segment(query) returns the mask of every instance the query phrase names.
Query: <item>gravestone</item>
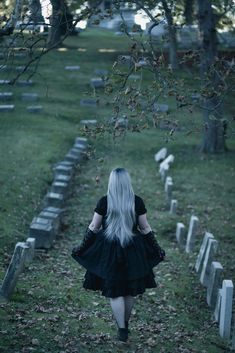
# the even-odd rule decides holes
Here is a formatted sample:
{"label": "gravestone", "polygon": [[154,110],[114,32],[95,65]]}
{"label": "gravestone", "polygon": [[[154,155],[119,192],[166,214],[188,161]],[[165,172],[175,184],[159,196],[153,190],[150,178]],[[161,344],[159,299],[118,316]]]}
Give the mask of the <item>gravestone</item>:
{"label": "gravestone", "polygon": [[176,214],[177,209],[178,205],[178,201],[174,199],[171,200],[170,209],[170,214]]}
{"label": "gravestone", "polygon": [[211,265],[211,267],[209,281],[207,289],[207,304],[213,309],[214,309],[216,304],[216,300],[218,295],[219,288],[221,288],[222,282],[222,275],[223,269],[222,265],[218,262],[213,261]]}
{"label": "gravestone", "polygon": [[65,196],[68,193],[69,185],[68,183],[55,181],[52,184],[51,190],[53,193],[57,193],[61,194]]}
{"label": "gravestone", "polygon": [[140,75],[136,75],[132,74],[128,76],[128,79],[133,80],[140,80],[141,78],[141,76]]}
{"label": "gravestone", "polygon": [[17,85],[20,86],[32,86],[33,85],[33,81],[31,80],[20,80],[16,81]]}
{"label": "gravestone", "polygon": [[22,101],[37,101],[39,97],[37,93],[22,93],[21,97],[22,99]]}
{"label": "gravestone", "polygon": [[43,209],[43,212],[47,212],[54,213],[60,215],[63,211],[63,209],[54,207],[47,207]]}
{"label": "gravestone", "polygon": [[14,290],[19,276],[22,271],[23,271],[25,262],[26,255],[26,251],[27,253],[29,247],[23,242],[18,242],[15,247],[14,252],[4,278],[2,284],[0,291],[0,295],[6,299],[10,298]]}
{"label": "gravestone", "polygon": [[171,177],[167,177],[166,180],[165,188],[166,194],[166,198],[169,205],[170,205],[170,203],[172,198],[173,184],[172,180],[168,179],[169,178]]}
{"label": "gravestone", "polygon": [[128,55],[119,55],[118,58],[118,60],[117,60],[119,64],[122,64],[130,67],[133,63],[133,59],[132,56]]}
{"label": "gravestone", "polygon": [[221,295],[221,308],[220,313],[219,328],[220,336],[225,339],[230,339],[231,331],[232,308],[233,300],[233,282],[230,280],[223,280],[222,290]]}
{"label": "gravestone", "polygon": [[[25,70],[26,68],[26,66],[16,66],[15,69],[17,72],[21,72]],[[30,68],[26,69],[29,70],[29,69]]]}
{"label": "gravestone", "polygon": [[153,105],[153,110],[156,112],[160,112],[165,113],[169,112],[169,105],[165,104],[161,104],[155,103]]}
{"label": "gravestone", "polygon": [[8,101],[12,100],[13,96],[13,93],[11,92],[0,92],[0,101]]}
{"label": "gravestone", "polygon": [[186,228],[184,224],[180,222],[177,223],[176,232],[176,239],[180,247],[181,247],[185,246],[186,240]]}
{"label": "gravestone", "polygon": [[57,182],[61,182],[70,183],[71,181],[71,176],[62,174],[57,173],[59,174],[56,174],[54,180]]}
{"label": "gravestone", "polygon": [[14,110],[15,109],[15,105],[0,105],[0,112],[10,112]]}
{"label": "gravestone", "polygon": [[0,80],[0,85],[5,85],[10,84],[11,81],[9,80]]}
{"label": "gravestone", "polygon": [[159,172],[161,176],[161,180],[165,183],[167,176],[169,168],[169,165],[164,166]]}
{"label": "gravestone", "polygon": [[196,103],[200,101],[201,97],[201,95],[197,93],[193,93],[192,95],[191,93],[191,98],[194,103]]}
{"label": "gravestone", "polygon": [[84,150],[85,149],[81,149],[79,148],[73,147],[73,148],[69,150],[69,154],[75,155],[76,156],[82,158],[82,154]]}
{"label": "gravestone", "polygon": [[218,291],[217,296],[215,308],[214,313],[213,315],[216,322],[219,322],[220,318],[221,302],[222,293],[222,289],[221,287]]}
{"label": "gravestone", "polygon": [[201,273],[202,267],[204,260],[209,239],[214,239],[214,237],[211,233],[207,232],[206,232],[203,239],[199,252],[196,262],[195,267],[196,272],[199,273],[197,272]]}
{"label": "gravestone", "polygon": [[163,147],[165,148],[162,148],[156,153],[154,157],[155,161],[159,163],[163,161],[166,157],[167,153],[167,148]]}
{"label": "gravestone", "polygon": [[214,238],[209,238],[204,260],[200,277],[200,281],[203,285],[207,287],[209,283],[209,281],[211,266],[212,262],[217,251],[218,244],[217,240],[213,239]]}
{"label": "gravestone", "polygon": [[81,99],[80,102],[80,106],[85,107],[97,107],[98,102],[97,99]]}
{"label": "gravestone", "polygon": [[28,239],[27,237],[26,244],[29,248],[26,252],[25,263],[26,265],[31,263],[33,261],[35,250],[35,238],[33,238],[29,237]]}
{"label": "gravestone", "polygon": [[45,223],[47,224],[37,223],[31,223],[29,231],[29,236],[35,238],[35,248],[43,248],[47,249],[51,247],[55,238],[55,231],[50,222]]}
{"label": "gravestone", "polygon": [[84,146],[85,147],[86,147],[88,142],[87,138],[81,137],[76,137],[75,142],[76,146],[77,145],[79,144]]}
{"label": "gravestone", "polygon": [[148,61],[146,61],[148,60],[144,58],[138,61],[138,65],[141,67],[145,67],[149,65]]}
{"label": "gravestone", "polygon": [[28,112],[33,113],[38,113],[42,111],[42,106],[40,105],[31,105],[33,106],[29,106],[26,108]]}
{"label": "gravestone", "polygon": [[73,66],[65,66],[65,70],[70,71],[76,71],[80,70],[80,66],[75,66],[77,65]]}
{"label": "gravestone", "polygon": [[60,212],[51,212],[47,210],[53,207],[51,207],[45,208],[45,209],[39,213],[39,217],[44,219],[49,220],[51,221],[54,229],[55,235],[56,237],[57,235],[59,230],[60,224]]}
{"label": "gravestone", "polygon": [[0,71],[9,71],[10,69],[10,67],[6,65],[0,65]]}
{"label": "gravestone", "polygon": [[82,159],[80,155],[77,155],[73,153],[67,153],[65,157],[65,161],[67,161],[73,163],[75,165],[79,163],[80,161],[81,163],[81,159]]}
{"label": "gravestone", "polygon": [[104,88],[105,86],[105,81],[101,78],[97,77],[99,78],[91,78],[90,83],[91,87],[94,88]]}
{"label": "gravestone", "polygon": [[165,168],[165,169],[168,168],[169,170],[169,165],[174,162],[174,156],[171,154],[161,162],[159,167],[159,171],[160,173],[162,169]]}
{"label": "gravestone", "polygon": [[62,165],[61,163],[54,168],[55,176],[58,174],[62,174],[72,176],[73,174],[73,168],[72,166],[68,166]]}
{"label": "gravestone", "polygon": [[104,69],[95,69],[94,72],[96,75],[100,76],[104,77],[102,76],[107,76],[108,74],[108,70]]}
{"label": "gravestone", "polygon": [[58,208],[62,208],[64,204],[64,195],[62,194],[52,192],[48,192],[45,197],[45,204],[48,206],[56,207]]}
{"label": "gravestone", "polygon": [[70,161],[66,161],[64,160],[56,164],[56,166],[64,166],[74,168],[74,164]]}
{"label": "gravestone", "polygon": [[164,190],[166,193],[167,191],[167,185],[169,182],[173,182],[172,179],[172,177],[168,176],[167,176],[165,181]]}
{"label": "gravestone", "polygon": [[187,236],[186,246],[185,251],[188,253],[192,252],[194,247],[196,231],[197,231],[199,221],[198,217],[194,216],[191,216],[188,233]]}
{"label": "gravestone", "polygon": [[91,126],[93,126],[97,125],[97,120],[93,119],[88,119],[86,120],[82,120],[81,119],[80,124]]}

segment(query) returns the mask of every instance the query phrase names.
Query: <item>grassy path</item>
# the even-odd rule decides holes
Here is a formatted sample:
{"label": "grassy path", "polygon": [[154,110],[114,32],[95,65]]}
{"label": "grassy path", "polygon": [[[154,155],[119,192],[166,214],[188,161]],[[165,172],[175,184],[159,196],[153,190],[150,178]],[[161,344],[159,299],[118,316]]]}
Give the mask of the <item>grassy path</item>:
{"label": "grassy path", "polygon": [[[213,323],[205,299],[205,290],[199,285],[199,281],[192,268],[195,260],[195,253],[190,257],[178,250],[174,240],[175,225],[178,218],[167,215],[162,184],[157,174],[153,155],[156,150],[155,135],[149,132],[141,135],[133,135],[115,145],[104,139],[97,142],[91,159],[81,166],[75,180],[74,188],[71,197],[68,201],[68,208],[63,225],[63,231],[52,250],[39,253],[30,268],[22,275],[12,301],[0,306],[1,322],[1,353],[51,352],[56,353],[83,352],[98,352],[178,353],[220,353],[229,351],[219,337],[217,324]],[[135,192],[144,198],[148,211],[148,217],[151,225],[158,235],[160,242],[167,252],[167,261],[157,267],[155,272],[159,288],[147,291],[143,296],[137,298],[131,326],[130,342],[124,346],[114,340],[116,329],[111,313],[108,301],[97,293],[82,290],[82,282],[84,271],[70,256],[71,248],[79,241],[92,216],[93,210],[99,197],[105,193],[109,171],[116,166],[127,167],[132,177]],[[97,175],[100,181],[96,182]],[[139,147],[136,152],[137,143]]]}

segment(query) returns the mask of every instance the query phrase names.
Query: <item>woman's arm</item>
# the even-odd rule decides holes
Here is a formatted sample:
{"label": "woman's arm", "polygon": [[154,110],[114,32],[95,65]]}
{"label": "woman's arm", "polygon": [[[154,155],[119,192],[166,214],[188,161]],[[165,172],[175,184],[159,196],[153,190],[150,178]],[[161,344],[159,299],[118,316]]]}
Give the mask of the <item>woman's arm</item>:
{"label": "woman's arm", "polygon": [[138,216],[138,222],[140,230],[143,234],[148,234],[151,230],[152,232],[152,230],[147,220],[146,212],[145,214]]}
{"label": "woman's arm", "polygon": [[102,222],[102,220],[103,216],[98,214],[96,211],[93,216],[93,218],[89,226],[88,227],[92,232],[97,233],[99,230],[101,226]]}

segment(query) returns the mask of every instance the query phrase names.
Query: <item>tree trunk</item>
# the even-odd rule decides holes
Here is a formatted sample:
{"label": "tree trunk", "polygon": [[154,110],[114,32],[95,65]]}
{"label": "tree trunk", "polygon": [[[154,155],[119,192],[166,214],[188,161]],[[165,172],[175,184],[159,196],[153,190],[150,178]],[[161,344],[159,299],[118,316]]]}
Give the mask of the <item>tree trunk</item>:
{"label": "tree trunk", "polygon": [[184,0],[184,12],[185,24],[188,25],[192,25],[193,23],[193,16],[194,4],[194,0]]}
{"label": "tree trunk", "polygon": [[216,91],[217,88],[220,82],[218,75],[214,69],[214,65],[217,52],[217,40],[215,24],[215,18],[213,13],[211,0],[198,0],[198,16],[201,41],[201,52],[200,67],[203,87],[202,87],[204,98],[203,105],[204,131],[203,140],[200,149],[202,152],[209,153],[223,152],[227,149],[225,142],[227,126],[223,117],[223,108],[222,103]]}
{"label": "tree trunk", "polygon": [[42,15],[42,10],[40,0],[30,0],[29,3],[29,9],[30,13],[29,17],[29,21],[35,23],[33,24],[37,24],[39,22],[44,22],[44,19]]}
{"label": "tree trunk", "polygon": [[168,26],[169,42],[169,60],[171,67],[173,70],[178,68],[178,63],[177,48],[176,29],[174,25],[171,10],[168,6],[166,0],[162,0],[162,4],[164,9],[167,21]]}

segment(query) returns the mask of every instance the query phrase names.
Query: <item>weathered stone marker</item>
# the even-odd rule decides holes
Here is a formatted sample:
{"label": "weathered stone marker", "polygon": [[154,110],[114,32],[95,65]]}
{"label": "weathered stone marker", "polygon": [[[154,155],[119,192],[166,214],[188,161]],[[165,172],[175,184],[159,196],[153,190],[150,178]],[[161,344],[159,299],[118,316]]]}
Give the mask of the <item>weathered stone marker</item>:
{"label": "weathered stone marker", "polygon": [[76,65],[78,66],[74,65],[76,66],[65,66],[65,70],[70,71],[76,71],[80,70],[80,66]]}
{"label": "weathered stone marker", "polygon": [[14,110],[15,109],[15,105],[11,104],[12,105],[0,105],[0,112],[10,112]]}
{"label": "weathered stone marker", "polygon": [[28,239],[27,237],[26,244],[29,248],[26,252],[25,264],[27,265],[31,263],[33,261],[35,249],[35,238],[33,238],[29,237]]}
{"label": "weathered stone marker", "polygon": [[54,168],[55,173],[55,177],[58,174],[62,174],[72,176],[73,172],[73,167],[71,166],[65,166],[60,164],[58,165]]}
{"label": "weathered stone marker", "polygon": [[97,124],[97,120],[93,119],[89,119],[87,120],[82,120],[81,119],[80,124],[84,125],[95,126]]}
{"label": "weathered stone marker", "polygon": [[58,193],[64,195],[66,195],[68,191],[69,187],[69,184],[65,182],[61,182],[55,181],[52,184],[51,191],[54,193]]}
{"label": "weathered stone marker", "polygon": [[[44,210],[40,212],[39,217],[44,219],[49,220],[52,222],[53,227],[55,231],[55,236],[57,236],[59,230],[60,224],[60,213],[56,212],[44,211],[47,209],[44,209]],[[50,209],[50,207],[46,208],[49,209]]]}
{"label": "weathered stone marker", "polygon": [[162,169],[167,169],[165,168],[169,169],[169,165],[174,162],[174,157],[171,153],[165,160],[164,158],[164,161],[160,163],[159,170],[160,174],[161,172]]}
{"label": "weathered stone marker", "polygon": [[33,85],[33,81],[31,80],[20,80],[16,81],[17,85],[20,86],[32,86]]}
{"label": "weathered stone marker", "polygon": [[169,165],[166,165],[165,167],[160,170],[161,180],[165,183],[167,176],[169,168]]}
{"label": "weathered stone marker", "polygon": [[102,78],[98,77],[99,78],[91,78],[90,83],[91,87],[94,88],[104,88],[105,86],[105,82]]}
{"label": "weathered stone marker", "polygon": [[29,234],[29,236],[35,238],[35,248],[45,248],[47,249],[51,247],[53,243],[55,236],[54,230],[51,224],[51,223],[48,222],[47,224],[36,223],[32,223],[30,227]]}
{"label": "weathered stone marker", "polygon": [[70,183],[71,179],[71,176],[62,174],[56,174],[55,178],[53,179],[56,181],[61,182]]}
{"label": "weathered stone marker", "polygon": [[58,208],[62,208],[64,204],[64,195],[62,194],[52,192],[48,192],[45,197],[45,202],[47,206],[57,207]]}
{"label": "weathered stone marker", "polygon": [[13,93],[11,92],[0,92],[0,101],[8,101],[12,100],[13,96]]}
{"label": "weathered stone marker", "polygon": [[22,101],[37,101],[39,97],[37,93],[22,93],[21,97],[22,99]]}
{"label": "weathered stone marker", "polygon": [[185,246],[186,240],[186,228],[184,224],[180,222],[177,223],[176,232],[176,239],[180,247],[181,247]]}
{"label": "weathered stone marker", "polygon": [[75,142],[75,144],[80,144],[86,146],[87,146],[88,140],[87,142],[87,138],[81,137],[76,137]]}
{"label": "weathered stone marker", "polygon": [[108,70],[104,69],[95,69],[94,72],[96,75],[101,76],[107,76],[108,74]]}
{"label": "weathered stone marker", "polygon": [[0,291],[0,295],[6,299],[9,299],[13,292],[20,274],[23,270],[24,268],[26,253],[29,247],[26,243],[22,242],[18,242],[15,247],[13,255],[10,263],[5,275]]}
{"label": "weathered stone marker", "polygon": [[199,221],[198,217],[194,216],[191,216],[188,233],[187,236],[186,246],[185,251],[188,253],[192,252],[194,247],[195,241],[195,237],[198,226]]}
{"label": "weathered stone marker", "polygon": [[217,299],[216,298],[216,303],[214,313],[214,318],[216,322],[219,322],[220,318],[221,302],[222,292],[222,288],[220,288],[218,292]]}
{"label": "weathered stone marker", "polygon": [[177,209],[178,205],[178,201],[176,199],[172,199],[171,201],[170,208],[170,214],[176,214]]}
{"label": "weathered stone marker", "polygon": [[167,177],[166,180],[165,185],[165,189],[167,202],[170,206],[170,203],[172,198],[173,184],[172,179],[171,177]]}
{"label": "weathered stone marker", "polygon": [[11,81],[9,80],[0,80],[0,85],[5,85],[10,84]]}
{"label": "weathered stone marker", "polygon": [[38,113],[42,111],[43,108],[42,105],[31,105],[33,106],[29,106],[26,108],[28,112],[34,113]]}
{"label": "weathered stone marker", "polygon": [[167,153],[167,148],[163,147],[165,148],[162,148],[156,153],[154,157],[155,161],[159,163],[163,161],[166,157]]}
{"label": "weathered stone marker", "polygon": [[80,106],[87,107],[97,107],[97,99],[81,99],[80,102]]}
{"label": "weathered stone marker", "polygon": [[169,110],[169,105],[165,104],[160,104],[154,103],[154,106],[153,107],[155,112],[160,112],[167,113]]}
{"label": "weathered stone marker", "polygon": [[209,239],[214,239],[214,237],[211,233],[207,232],[206,232],[203,239],[199,252],[196,262],[195,267],[196,272],[199,273],[197,272],[201,273],[202,268],[206,252],[206,251],[208,244]]}
{"label": "weathered stone marker", "polygon": [[225,339],[230,339],[231,331],[232,308],[233,298],[233,282],[230,280],[223,280],[223,283],[221,295],[221,306],[220,315],[219,328],[220,336]]}
{"label": "weathered stone marker", "polygon": [[73,164],[73,165],[77,165],[81,160],[81,158],[82,160],[81,155],[75,155],[74,153],[70,153],[70,152],[66,154],[65,157],[65,161],[67,161]]}
{"label": "weathered stone marker", "polygon": [[207,287],[209,283],[209,279],[212,261],[214,260],[214,257],[217,251],[218,244],[217,240],[213,239],[210,238],[208,241],[208,245],[206,251],[201,273],[200,277],[200,281],[203,285]]}
{"label": "weathered stone marker", "polygon": [[214,309],[216,304],[216,300],[218,295],[219,288],[221,288],[222,282],[222,275],[223,269],[222,265],[218,262],[213,261],[211,265],[211,267],[209,281],[207,289],[207,304]]}

